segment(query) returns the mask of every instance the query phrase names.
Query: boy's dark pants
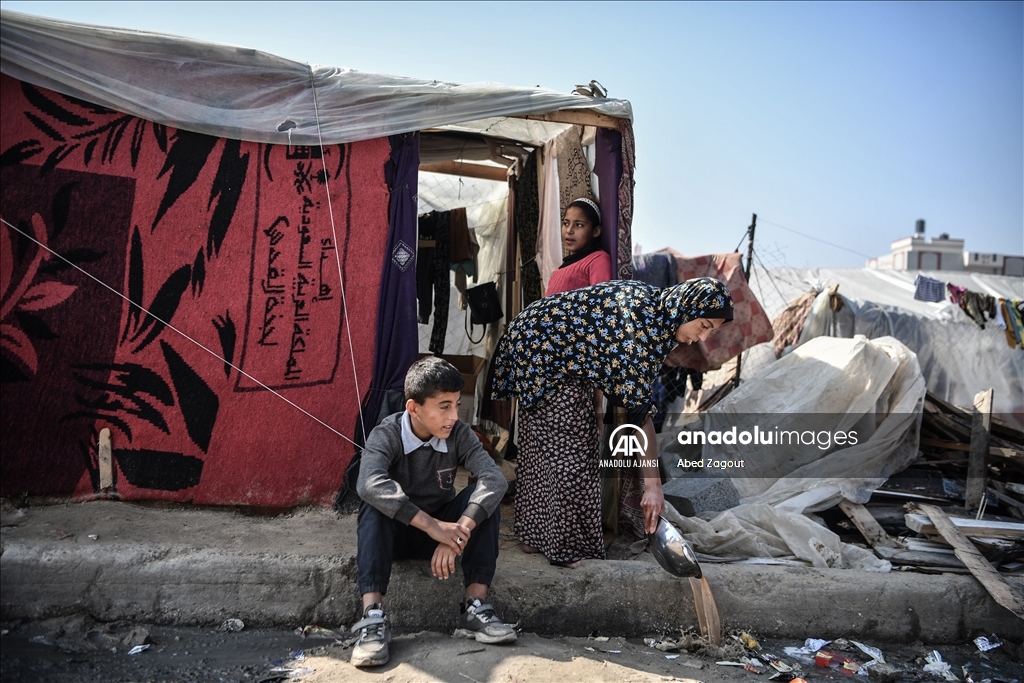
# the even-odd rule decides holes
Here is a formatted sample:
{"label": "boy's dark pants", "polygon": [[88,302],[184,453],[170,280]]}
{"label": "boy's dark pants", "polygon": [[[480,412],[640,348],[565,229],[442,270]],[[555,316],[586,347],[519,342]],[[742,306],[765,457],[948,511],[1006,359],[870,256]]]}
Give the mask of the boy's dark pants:
{"label": "boy's dark pants", "polygon": [[[391,519],[366,502],[361,502],[358,517],[358,586],[361,594],[376,592],[386,594],[393,560],[408,559],[431,559],[438,544],[423,531]],[[481,522],[474,528],[461,556],[462,570],[465,586],[475,583],[490,585],[495,572],[499,538],[500,512],[498,507],[491,516]],[[455,522],[461,517],[475,488],[474,483],[463,491],[454,499],[429,515],[441,521]]]}

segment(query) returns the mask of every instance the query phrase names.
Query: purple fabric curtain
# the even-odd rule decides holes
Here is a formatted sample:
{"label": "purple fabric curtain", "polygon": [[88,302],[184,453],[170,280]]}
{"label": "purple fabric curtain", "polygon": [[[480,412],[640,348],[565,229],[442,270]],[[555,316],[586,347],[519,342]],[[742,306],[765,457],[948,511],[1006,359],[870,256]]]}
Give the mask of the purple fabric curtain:
{"label": "purple fabric curtain", "polygon": [[[390,136],[392,155],[385,168],[385,179],[391,191],[389,214],[390,233],[381,278],[376,334],[376,349],[372,381],[363,412],[366,434],[376,425],[378,416],[390,390],[403,391],[405,373],[418,355],[418,335],[416,315],[416,274],[417,206],[419,154],[419,132]],[[362,443],[364,435],[360,426],[355,433],[357,442]]]}
{"label": "purple fabric curtain", "polygon": [[617,257],[618,253],[618,192],[622,174],[621,135],[618,131],[598,127],[595,141],[596,145],[595,172],[598,178],[602,224],[602,247],[612,256],[613,268],[613,278],[618,271]]}

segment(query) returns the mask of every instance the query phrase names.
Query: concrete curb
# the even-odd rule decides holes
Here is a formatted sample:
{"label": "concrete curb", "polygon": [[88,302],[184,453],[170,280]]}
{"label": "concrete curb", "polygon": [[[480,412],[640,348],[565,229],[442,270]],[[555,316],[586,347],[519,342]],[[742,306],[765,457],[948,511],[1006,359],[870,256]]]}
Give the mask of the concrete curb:
{"label": "concrete curb", "polygon": [[[250,625],[295,628],[312,622],[335,627],[358,619],[359,598],[355,584],[355,517],[310,509],[275,518],[249,517],[229,511],[155,508],[106,501],[79,505],[32,508],[21,516],[11,509],[3,511],[0,558],[0,612],[4,619],[37,619],[83,613],[103,621],[124,620],[173,625],[215,625],[232,616]],[[1005,637],[1021,632],[1021,621],[993,601],[974,577],[893,572],[887,574],[756,565],[705,565],[705,573],[713,589],[724,627],[749,629],[758,634],[797,639],[844,637],[891,642],[960,643],[979,634],[997,633]],[[586,562],[576,571],[552,567],[542,557],[522,554],[506,536],[490,598],[506,621],[520,621],[524,630],[546,634],[585,635],[596,632],[629,636],[657,633],[697,624],[689,582],[670,576],[651,560]],[[443,583],[430,576],[426,561],[397,563],[386,602],[395,625],[403,629],[451,630],[462,591],[458,577]],[[1013,577],[1009,583],[1021,592],[1024,579]]]}

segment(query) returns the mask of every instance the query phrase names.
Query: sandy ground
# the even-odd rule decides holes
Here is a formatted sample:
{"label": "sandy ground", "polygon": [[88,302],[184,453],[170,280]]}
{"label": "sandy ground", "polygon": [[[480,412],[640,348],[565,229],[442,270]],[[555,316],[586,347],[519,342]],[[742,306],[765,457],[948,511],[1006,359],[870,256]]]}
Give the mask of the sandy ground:
{"label": "sandy ground", "polygon": [[[97,623],[80,618],[4,625],[0,651],[0,677],[6,683],[46,681],[56,683],[167,681],[189,683],[293,680],[308,683],[336,681],[503,683],[538,681],[577,683],[597,681],[681,681],[705,683],[767,680],[770,672],[756,674],[737,667],[717,664],[724,659],[738,660],[744,649],[734,644],[728,651],[661,652],[646,645],[642,638],[599,637],[546,637],[524,632],[516,644],[488,646],[434,632],[395,633],[389,664],[373,669],[355,669],[348,662],[351,651],[347,637],[306,637],[284,630],[246,628],[241,631]],[[964,665],[975,683],[1024,680],[1024,668],[1016,648],[1008,643],[984,655],[972,643],[938,648],[959,680],[965,680]],[[934,649],[922,644],[900,646],[870,643],[884,652],[887,663],[899,669],[898,682],[943,680],[922,670],[925,655]],[[874,680],[804,664],[801,676],[809,681]],[[791,666],[800,664],[782,650],[803,643],[762,639],[760,652],[778,655]],[[145,641],[149,648],[130,656],[130,648]],[[860,651],[841,653],[862,662],[868,660]]]}

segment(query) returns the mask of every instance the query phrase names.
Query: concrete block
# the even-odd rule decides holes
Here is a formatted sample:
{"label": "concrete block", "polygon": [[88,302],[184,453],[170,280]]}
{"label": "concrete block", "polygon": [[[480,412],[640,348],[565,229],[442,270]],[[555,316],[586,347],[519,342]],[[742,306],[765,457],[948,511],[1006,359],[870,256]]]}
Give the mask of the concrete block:
{"label": "concrete block", "polygon": [[729,478],[683,476],[672,479],[663,486],[664,497],[684,516],[694,516],[703,512],[716,512],[726,510],[739,505],[739,498],[733,483]]}

